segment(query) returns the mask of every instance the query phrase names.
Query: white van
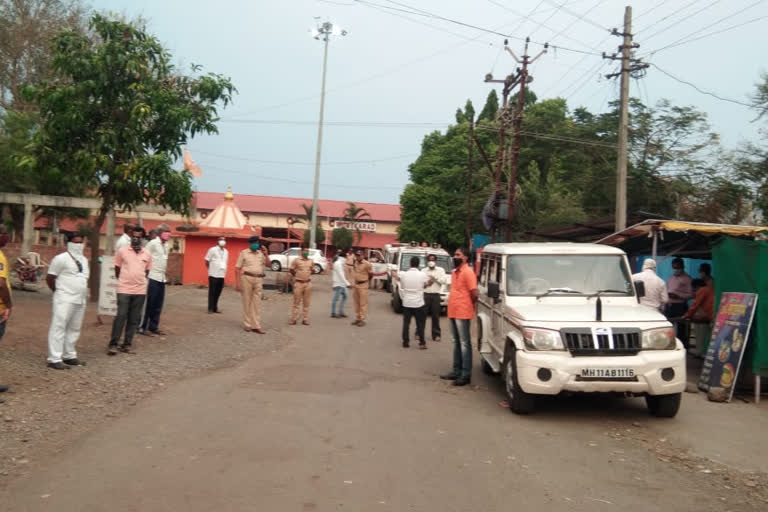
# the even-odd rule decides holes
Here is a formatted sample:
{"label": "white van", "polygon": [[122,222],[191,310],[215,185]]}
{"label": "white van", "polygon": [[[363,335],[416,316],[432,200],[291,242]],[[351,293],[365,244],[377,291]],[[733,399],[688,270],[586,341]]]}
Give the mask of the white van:
{"label": "white van", "polygon": [[427,266],[427,255],[435,255],[437,266],[442,267],[447,275],[447,283],[441,286],[441,306],[444,310],[447,306],[447,299],[450,289],[450,282],[453,265],[452,259],[449,253],[437,244],[430,246],[420,246],[414,242],[408,245],[402,245],[389,249],[390,274],[389,289],[391,293],[391,305],[394,312],[399,313],[403,312],[400,290],[399,273],[409,270],[411,257],[416,256],[420,259],[419,268],[422,269]]}
{"label": "white van", "polygon": [[603,245],[567,243],[508,243],[486,245],[482,252],[478,288],[477,336],[482,368],[488,374],[502,373],[510,409],[520,415],[533,411],[536,395],[554,395],[563,392],[613,392],[645,397],[650,413],[670,418],[676,415],[686,383],[685,351],[672,326],[660,312],[638,303],[644,292],[643,283],[632,283],[626,256],[620,249]]}

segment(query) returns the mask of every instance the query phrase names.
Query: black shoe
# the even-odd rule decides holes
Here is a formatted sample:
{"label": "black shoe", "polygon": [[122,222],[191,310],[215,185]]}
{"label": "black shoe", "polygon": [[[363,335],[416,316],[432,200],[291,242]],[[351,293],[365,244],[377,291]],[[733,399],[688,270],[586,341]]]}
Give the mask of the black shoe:
{"label": "black shoe", "polygon": [[460,377],[462,378],[458,378],[453,382],[452,386],[463,386],[467,385],[471,383],[471,379]]}
{"label": "black shoe", "polygon": [[5,385],[0,385],[0,393],[3,392],[5,392],[9,390],[9,386]]}
{"label": "black shoe", "polygon": [[409,342],[403,342],[402,344],[403,348],[409,348]]}
{"label": "black shoe", "polygon": [[123,345],[119,347],[119,351],[123,353],[130,354],[134,354],[136,353],[132,348],[130,345]]}
{"label": "black shoe", "polygon": [[47,367],[58,370],[66,370],[70,369],[70,367],[62,362],[50,363],[50,361],[47,365]]}
{"label": "black shoe", "polygon": [[0,399],[0,404],[4,403],[4,400],[2,399]]}
{"label": "black shoe", "polygon": [[340,315],[337,315],[333,313],[331,314],[331,318],[340,318]]}
{"label": "black shoe", "polygon": [[110,345],[108,348],[107,355],[112,356],[117,355],[118,353],[118,347],[115,345]]}
{"label": "black shoe", "polygon": [[86,363],[76,358],[72,358],[74,359],[64,359],[63,362],[64,363],[71,366],[86,366]]}
{"label": "black shoe", "polygon": [[343,313],[342,313],[338,315],[336,315],[340,318],[347,318],[347,315]]}
{"label": "black shoe", "polygon": [[449,373],[440,375],[440,379],[447,380],[457,380],[459,377],[456,373],[452,372]]}
{"label": "black shoe", "polygon": [[138,332],[139,334],[150,337],[154,337],[155,335],[154,333],[148,330],[142,329],[141,328]]}
{"label": "black shoe", "polygon": [[223,311],[219,309],[216,309],[214,312],[214,313],[221,314],[223,313]]}

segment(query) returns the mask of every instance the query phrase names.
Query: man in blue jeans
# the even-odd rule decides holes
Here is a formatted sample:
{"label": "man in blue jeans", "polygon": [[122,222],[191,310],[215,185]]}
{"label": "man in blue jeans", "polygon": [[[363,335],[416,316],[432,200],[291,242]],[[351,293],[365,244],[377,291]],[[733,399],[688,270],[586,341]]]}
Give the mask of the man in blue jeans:
{"label": "man in blue jeans", "polygon": [[453,386],[465,386],[471,382],[472,360],[472,351],[470,333],[470,324],[475,315],[475,306],[478,296],[477,281],[474,271],[467,263],[468,253],[467,249],[460,248],[455,251],[453,259],[454,269],[451,280],[451,287],[448,299],[447,314],[452,331],[454,348],[453,369],[450,373],[441,375],[440,379],[453,380]]}
{"label": "man in blue jeans", "polygon": [[[331,318],[344,318],[348,316],[344,312],[344,307],[347,297],[346,291],[350,284],[346,277],[345,272],[346,259],[344,251],[339,251],[333,264],[332,277],[332,285],[334,292],[332,303],[332,309]],[[337,314],[336,304],[340,297],[341,302]]]}

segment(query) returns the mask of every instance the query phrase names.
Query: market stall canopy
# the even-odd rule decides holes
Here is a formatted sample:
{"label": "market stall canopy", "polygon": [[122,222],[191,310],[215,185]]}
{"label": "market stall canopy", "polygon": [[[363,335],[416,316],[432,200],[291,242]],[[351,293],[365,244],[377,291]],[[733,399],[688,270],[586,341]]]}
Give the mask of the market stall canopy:
{"label": "market stall canopy", "polygon": [[602,238],[598,243],[620,247],[630,255],[641,254],[668,254],[672,252],[678,255],[709,257],[711,250],[712,243],[721,236],[728,236],[749,239],[768,240],[768,227],[762,226],[749,226],[692,222],[673,220],[649,219],[629,227],[621,231]]}

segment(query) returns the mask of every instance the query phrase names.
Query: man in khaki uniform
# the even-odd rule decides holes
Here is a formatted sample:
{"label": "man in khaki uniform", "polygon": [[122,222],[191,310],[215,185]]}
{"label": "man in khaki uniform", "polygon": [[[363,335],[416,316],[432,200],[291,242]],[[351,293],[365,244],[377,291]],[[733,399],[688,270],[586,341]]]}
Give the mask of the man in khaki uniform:
{"label": "man in khaki uniform", "polygon": [[265,265],[267,260],[261,248],[259,236],[250,236],[249,241],[249,248],[240,252],[235,266],[236,276],[236,290],[242,294],[243,310],[243,322],[245,331],[250,331],[262,334],[266,333],[261,329],[260,318],[260,311],[265,273]]}
{"label": "man in khaki uniform", "polygon": [[356,319],[351,325],[364,327],[367,314],[369,283],[373,275],[371,263],[364,259],[362,250],[358,249],[355,254],[355,261],[353,267],[353,274],[354,298],[356,315]]}
{"label": "man in khaki uniform", "polygon": [[311,282],[312,271],[314,262],[308,258],[309,254],[307,247],[302,247],[301,256],[293,261],[290,267],[290,273],[294,276],[293,295],[293,310],[290,325],[295,325],[298,321],[300,304],[303,304],[303,325],[309,325],[309,312],[311,292],[312,287]]}

